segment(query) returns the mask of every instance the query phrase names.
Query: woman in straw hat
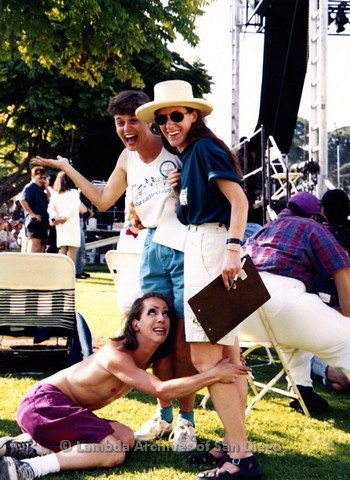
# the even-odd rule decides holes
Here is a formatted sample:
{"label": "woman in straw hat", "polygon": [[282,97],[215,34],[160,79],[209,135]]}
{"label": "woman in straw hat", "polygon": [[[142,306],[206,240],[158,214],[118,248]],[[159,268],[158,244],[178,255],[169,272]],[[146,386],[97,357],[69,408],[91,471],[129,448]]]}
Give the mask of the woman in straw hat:
{"label": "woman in straw hat", "polygon": [[[225,287],[229,290],[235,278],[241,271],[241,246],[247,219],[248,203],[241,186],[241,174],[237,158],[230,150],[206,125],[203,118],[212,112],[212,106],[206,100],[193,97],[191,84],[176,79],[159,83],[154,88],[154,100],[139,107],[135,114],[141,120],[158,124],[162,137],[178,150],[182,161],[181,182],[179,187],[175,181],[171,185],[179,190],[177,213],[179,220],[189,228],[185,248],[185,318],[186,340],[190,342],[192,360],[198,371],[206,371],[226,356],[230,356],[232,362],[241,363],[238,340],[233,330],[216,344],[211,344],[186,301],[221,273]],[[197,474],[200,479],[218,478],[227,480],[249,478],[261,478],[260,466],[249,449],[244,425],[247,381],[242,377],[234,384],[217,383],[209,387],[211,398],[225,429],[224,441],[208,452],[190,455],[189,462],[199,465],[216,464],[216,468]]]}

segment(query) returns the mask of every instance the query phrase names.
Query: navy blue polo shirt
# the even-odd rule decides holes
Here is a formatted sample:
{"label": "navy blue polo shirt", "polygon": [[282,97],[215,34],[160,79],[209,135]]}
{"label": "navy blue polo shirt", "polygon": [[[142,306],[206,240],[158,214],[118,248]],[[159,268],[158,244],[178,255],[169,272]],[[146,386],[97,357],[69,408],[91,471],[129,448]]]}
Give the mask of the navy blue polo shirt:
{"label": "navy blue polo shirt", "polygon": [[[45,189],[45,186],[39,187],[35,182],[31,182],[25,186],[22,192],[22,199],[27,201],[30,207],[34,213],[42,217],[42,222],[48,224],[49,222],[47,209],[48,207],[48,201]],[[25,213],[26,219],[31,217],[27,212]]]}
{"label": "navy blue polo shirt", "polygon": [[186,225],[192,224],[197,225],[205,223],[223,223],[229,226],[231,211],[231,205],[230,203],[216,185],[215,179],[226,179],[240,184],[241,180],[239,176],[234,170],[232,160],[224,149],[213,140],[209,138],[203,138],[187,146],[180,156],[182,161],[181,180],[179,199],[177,210],[177,215],[180,222]]}

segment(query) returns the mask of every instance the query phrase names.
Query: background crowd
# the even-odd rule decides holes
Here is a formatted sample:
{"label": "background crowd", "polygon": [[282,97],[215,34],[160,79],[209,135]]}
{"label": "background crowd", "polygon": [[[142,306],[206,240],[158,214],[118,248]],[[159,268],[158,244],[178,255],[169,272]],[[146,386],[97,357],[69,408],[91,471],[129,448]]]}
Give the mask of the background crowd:
{"label": "background crowd", "polygon": [[76,265],[76,278],[87,278],[91,275],[83,271],[86,263],[85,241],[87,220],[93,216],[93,212],[81,201],[79,191],[69,177],[62,172],[57,175],[47,176],[44,167],[33,167],[31,171],[31,180],[24,188],[16,199],[10,199],[1,206],[0,215],[0,250],[20,250],[26,253],[61,253],[69,256]]}
{"label": "background crowd", "polygon": [[0,210],[0,250],[15,249],[21,249],[22,237],[21,233],[24,223],[24,212],[19,200],[13,200],[11,199],[1,205]]}

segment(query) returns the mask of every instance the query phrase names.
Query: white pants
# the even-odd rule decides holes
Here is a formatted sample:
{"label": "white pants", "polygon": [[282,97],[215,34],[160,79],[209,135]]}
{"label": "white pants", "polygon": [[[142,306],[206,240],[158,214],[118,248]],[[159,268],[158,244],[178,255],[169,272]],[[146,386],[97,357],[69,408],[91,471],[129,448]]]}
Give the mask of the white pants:
{"label": "white pants", "polygon": [[[350,379],[350,318],[344,316],[334,309],[328,306],[315,294],[306,293],[304,284],[297,280],[264,272],[259,272],[272,298],[262,307],[265,314],[279,343],[298,349],[291,362],[290,367],[298,384],[306,385],[307,378],[310,385],[310,351],[329,365],[339,369]],[[289,357],[287,351],[284,356]]]}

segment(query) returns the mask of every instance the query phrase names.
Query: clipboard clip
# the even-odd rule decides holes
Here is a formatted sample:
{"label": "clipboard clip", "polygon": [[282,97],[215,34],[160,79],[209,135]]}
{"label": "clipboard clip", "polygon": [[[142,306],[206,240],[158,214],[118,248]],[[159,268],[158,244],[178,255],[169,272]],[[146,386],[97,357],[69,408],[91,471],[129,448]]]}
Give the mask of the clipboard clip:
{"label": "clipboard clip", "polygon": [[232,281],[231,286],[230,284],[230,289],[231,289],[235,290],[237,287],[236,283],[237,283],[238,278],[240,278],[243,280],[245,280],[247,278],[247,274],[246,273],[243,269],[244,265],[246,261],[246,257],[245,256],[242,260],[241,269],[241,275],[239,275],[237,274]]}

